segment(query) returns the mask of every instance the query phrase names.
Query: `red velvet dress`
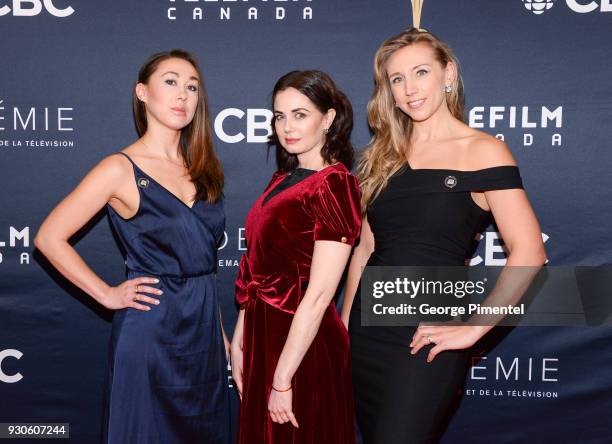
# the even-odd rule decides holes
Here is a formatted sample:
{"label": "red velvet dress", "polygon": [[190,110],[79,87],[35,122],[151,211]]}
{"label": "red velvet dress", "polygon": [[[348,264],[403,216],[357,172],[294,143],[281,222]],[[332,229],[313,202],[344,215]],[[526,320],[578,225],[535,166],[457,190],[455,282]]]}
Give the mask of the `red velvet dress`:
{"label": "red velvet dress", "polygon": [[245,227],[248,253],[243,256],[236,284],[236,300],[245,309],[243,341],[243,391],[239,418],[238,443],[299,444],[354,443],[354,406],[351,377],[348,334],[332,301],[325,313],[316,336],[293,378],[293,410],[300,427],[295,429],[290,423],[282,424],[272,423],[267,409],[273,376],[296,310],[307,288],[315,240],[331,240],[353,245],[360,232],[360,195],[357,181],[342,164],[336,164],[319,171],[264,201],[265,197],[285,178],[286,173],[275,173],[263,195],[257,200],[248,214]]}

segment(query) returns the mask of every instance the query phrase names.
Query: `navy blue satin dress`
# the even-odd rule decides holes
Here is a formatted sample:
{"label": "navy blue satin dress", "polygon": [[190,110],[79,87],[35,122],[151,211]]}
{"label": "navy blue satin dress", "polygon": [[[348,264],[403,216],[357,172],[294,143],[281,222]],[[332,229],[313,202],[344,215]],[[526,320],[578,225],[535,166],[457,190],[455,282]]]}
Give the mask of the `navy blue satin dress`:
{"label": "navy blue satin dress", "polygon": [[128,277],[153,276],[161,280],[157,286],[163,290],[159,305],[146,312],[130,308],[117,311],[113,319],[103,439],[105,443],[153,444],[188,443],[225,444],[230,442],[229,395],[226,377],[226,362],[216,289],[217,246],[223,235],[225,218],[222,203],[209,204],[199,200],[190,208],[143,171],[126,155],[132,163],[140,197],[140,206],[135,216],[125,220],[108,205],[110,220],[126,252]]}

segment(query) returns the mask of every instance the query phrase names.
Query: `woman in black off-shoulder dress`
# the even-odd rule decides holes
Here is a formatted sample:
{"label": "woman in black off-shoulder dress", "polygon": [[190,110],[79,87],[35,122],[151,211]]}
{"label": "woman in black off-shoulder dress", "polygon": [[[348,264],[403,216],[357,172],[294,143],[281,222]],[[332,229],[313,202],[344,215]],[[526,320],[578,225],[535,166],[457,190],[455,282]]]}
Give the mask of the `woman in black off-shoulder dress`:
{"label": "woman in black off-shoulder dress", "polygon": [[463,123],[463,90],[457,62],[450,48],[429,32],[412,28],[382,43],[375,57],[375,90],[368,106],[369,120],[374,136],[360,165],[359,178],[366,210],[360,243],[354,252],[349,269],[342,318],[349,326],[357,417],[364,444],[391,444],[433,443],[439,441],[459,399],[468,366],[468,349],[492,327],[466,326],[373,327],[361,325],[361,304],[358,285],[363,266],[461,266],[466,264],[475,249],[476,237],[494,218],[509,251],[507,265],[539,266],[545,262],[545,255],[538,223],[525,194],[518,168],[506,145],[493,137],[472,129]]}

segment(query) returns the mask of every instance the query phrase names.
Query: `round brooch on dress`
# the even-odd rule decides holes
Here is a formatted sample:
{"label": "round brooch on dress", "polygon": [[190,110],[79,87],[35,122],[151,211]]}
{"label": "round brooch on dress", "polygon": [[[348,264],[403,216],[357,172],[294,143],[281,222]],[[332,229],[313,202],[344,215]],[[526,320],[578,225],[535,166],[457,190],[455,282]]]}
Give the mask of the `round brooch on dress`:
{"label": "round brooch on dress", "polygon": [[138,186],[138,187],[143,188],[143,189],[148,187],[149,183],[149,180],[145,178],[139,178],[137,182]]}
{"label": "round brooch on dress", "polygon": [[447,176],[444,180],[444,185],[448,188],[454,188],[457,184],[458,182],[456,177],[451,175],[452,176]]}

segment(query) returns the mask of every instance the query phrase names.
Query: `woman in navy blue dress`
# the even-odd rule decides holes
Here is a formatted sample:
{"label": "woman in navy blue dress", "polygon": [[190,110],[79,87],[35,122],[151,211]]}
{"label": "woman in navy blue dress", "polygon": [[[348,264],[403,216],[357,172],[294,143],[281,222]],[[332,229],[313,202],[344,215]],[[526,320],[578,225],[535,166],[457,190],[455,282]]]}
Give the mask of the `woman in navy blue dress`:
{"label": "woman in navy blue dress", "polygon": [[[213,150],[207,102],[201,73],[193,56],[181,49],[153,55],[140,70],[134,93],[134,114],[140,139],[120,152],[104,159],[84,179],[47,217],[35,239],[36,245],[67,278],[108,309],[117,310],[113,320],[103,439],[106,443],[229,443],[229,401],[225,375],[227,343],[221,324],[215,279],[217,246],[224,233],[224,214],[221,200],[223,181],[221,165]],[[91,219],[105,205],[108,209],[111,223],[126,253],[127,280],[116,286],[108,285],[90,269],[68,242],[69,238]]]}

